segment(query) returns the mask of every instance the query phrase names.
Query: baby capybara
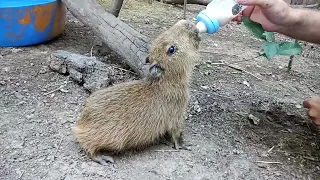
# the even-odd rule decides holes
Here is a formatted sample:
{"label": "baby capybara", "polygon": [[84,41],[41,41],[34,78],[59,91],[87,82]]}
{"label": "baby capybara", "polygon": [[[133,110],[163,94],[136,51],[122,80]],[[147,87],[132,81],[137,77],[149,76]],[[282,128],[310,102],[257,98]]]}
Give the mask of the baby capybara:
{"label": "baby capybara", "polygon": [[[146,78],[129,82],[117,84],[97,91],[92,93],[87,100],[80,119],[75,126],[74,131],[77,140],[89,156],[95,161],[101,164],[105,164],[108,162],[114,163],[112,154],[121,152],[125,150],[136,148],[148,145],[152,143],[157,139],[166,134],[171,136],[173,145],[177,149],[182,146],[179,142],[181,134],[181,127],[184,119],[189,98],[189,83],[195,61],[198,59],[198,49],[200,41],[198,31],[193,23],[186,20],[181,20],[170,28],[158,36],[152,43],[148,59],[150,63],[149,72]],[[101,153],[105,151],[109,153]]]}

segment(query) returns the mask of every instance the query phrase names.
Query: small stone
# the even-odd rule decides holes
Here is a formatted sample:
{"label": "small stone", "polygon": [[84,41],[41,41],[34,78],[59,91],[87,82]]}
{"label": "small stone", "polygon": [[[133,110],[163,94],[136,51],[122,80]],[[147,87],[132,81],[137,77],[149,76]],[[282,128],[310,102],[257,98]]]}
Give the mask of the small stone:
{"label": "small stone", "polygon": [[260,119],[251,114],[248,116],[249,120],[251,120],[254,125],[258,125],[260,123]]}
{"label": "small stone", "polygon": [[38,72],[41,74],[45,74],[47,71],[47,69],[45,67],[43,68]]}
{"label": "small stone", "polygon": [[296,104],[298,105],[295,105],[296,108],[301,109],[302,107],[303,106]]}
{"label": "small stone", "polygon": [[201,112],[201,107],[197,104],[195,104],[194,109],[195,111],[200,112]]}
{"label": "small stone", "polygon": [[262,155],[261,153],[261,157],[268,157],[268,154],[267,153],[263,153]]}
{"label": "small stone", "polygon": [[15,94],[15,95],[18,99],[22,99],[24,97],[18,92],[13,93]]}
{"label": "small stone", "polygon": [[8,67],[4,67],[3,70],[5,72],[9,72],[10,70],[10,68]]}
{"label": "small stone", "polygon": [[241,154],[239,153],[241,152],[235,149],[233,150],[233,154],[237,155]]}
{"label": "small stone", "polygon": [[47,158],[47,160],[53,161],[54,160],[54,156],[53,155],[49,155]]}
{"label": "small stone", "polygon": [[18,48],[14,48],[11,50],[13,53],[17,53],[23,51],[22,49]]}
{"label": "small stone", "polygon": [[13,52],[9,50],[11,49],[5,48],[4,50],[3,48],[0,52],[1,56],[5,56],[10,54]]}
{"label": "small stone", "polygon": [[242,84],[247,85],[245,86],[250,87],[250,85],[247,81],[243,81]]}
{"label": "small stone", "polygon": [[209,87],[207,86],[201,86],[202,89],[209,89]]}
{"label": "small stone", "polygon": [[60,91],[64,93],[68,93],[69,91],[61,88]]}
{"label": "small stone", "polygon": [[22,101],[17,104],[18,105],[22,105],[26,103],[25,101]]}
{"label": "small stone", "polygon": [[0,85],[4,86],[5,84],[6,86],[6,82],[4,81],[0,81]]}
{"label": "small stone", "polygon": [[13,140],[12,142],[11,140],[11,147],[15,149],[19,149],[23,148],[24,142],[24,141],[17,140]]}
{"label": "small stone", "polygon": [[28,115],[27,114],[26,119],[29,120],[33,117],[35,116],[33,115]]}

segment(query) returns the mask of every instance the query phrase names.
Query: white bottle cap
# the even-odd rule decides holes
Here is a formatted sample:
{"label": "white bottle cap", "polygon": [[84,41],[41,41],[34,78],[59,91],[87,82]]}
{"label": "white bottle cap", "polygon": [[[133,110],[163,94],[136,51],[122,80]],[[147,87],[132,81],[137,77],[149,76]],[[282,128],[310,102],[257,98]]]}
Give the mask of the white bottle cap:
{"label": "white bottle cap", "polygon": [[203,22],[199,21],[196,25],[197,29],[198,29],[199,33],[206,33],[207,32],[207,28],[205,24]]}

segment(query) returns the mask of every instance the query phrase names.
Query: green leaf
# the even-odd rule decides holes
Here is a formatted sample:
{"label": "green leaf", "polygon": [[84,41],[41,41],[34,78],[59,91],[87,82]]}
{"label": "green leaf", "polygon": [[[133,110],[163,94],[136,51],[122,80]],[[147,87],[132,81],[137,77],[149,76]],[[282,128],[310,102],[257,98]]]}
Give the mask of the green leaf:
{"label": "green leaf", "polygon": [[279,45],[279,49],[278,54],[281,55],[285,55],[289,56],[296,55],[300,54],[302,52],[302,48],[300,44],[296,42],[281,42]]}
{"label": "green leaf", "polygon": [[242,16],[242,20],[244,25],[252,32],[254,36],[260,39],[266,40],[266,38],[264,34],[265,31],[264,30],[261,24],[255,22],[249,19],[248,17]]}
{"label": "green leaf", "polygon": [[279,44],[274,42],[269,42],[265,41],[263,44],[263,46],[264,52],[268,60],[270,60],[275,56],[278,54],[279,48]]}
{"label": "green leaf", "polygon": [[264,34],[266,38],[267,41],[271,42],[275,42],[275,39],[274,32],[265,32]]}

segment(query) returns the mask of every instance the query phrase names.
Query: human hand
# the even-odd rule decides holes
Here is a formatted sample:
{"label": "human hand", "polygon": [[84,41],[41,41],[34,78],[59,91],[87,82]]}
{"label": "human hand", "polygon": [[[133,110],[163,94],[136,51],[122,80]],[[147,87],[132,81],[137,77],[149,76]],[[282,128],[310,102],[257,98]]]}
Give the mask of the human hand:
{"label": "human hand", "polygon": [[303,106],[308,109],[307,114],[312,120],[315,125],[320,126],[320,97],[315,97],[307,99],[303,102]]}
{"label": "human hand", "polygon": [[245,16],[249,18],[253,21],[257,22],[261,24],[265,31],[272,32],[277,32],[283,27],[289,26],[293,23],[293,19],[292,18],[293,14],[291,11],[293,10],[285,1],[281,0],[238,0],[239,5],[244,5],[248,6],[247,8],[243,10],[244,11],[232,20],[235,21],[241,21],[241,16]]}

